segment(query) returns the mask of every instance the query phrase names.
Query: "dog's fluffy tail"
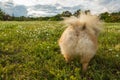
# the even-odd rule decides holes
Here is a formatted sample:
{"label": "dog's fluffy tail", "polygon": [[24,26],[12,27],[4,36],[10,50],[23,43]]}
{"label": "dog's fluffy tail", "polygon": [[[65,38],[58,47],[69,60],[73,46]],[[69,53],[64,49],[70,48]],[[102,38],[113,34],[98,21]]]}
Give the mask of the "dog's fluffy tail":
{"label": "dog's fluffy tail", "polygon": [[[84,14],[86,13],[82,13],[78,16],[80,17],[76,17],[72,16],[68,18],[64,18],[64,22],[66,25],[73,26],[80,26],[84,28],[83,29],[87,28],[87,29],[91,30],[91,29],[95,31],[96,32],[98,32],[95,34],[100,34],[98,33],[102,30],[101,26],[102,28],[102,21],[100,21],[99,17],[95,15],[91,15],[90,13]],[[83,26],[81,26],[81,25],[82,25]]]}

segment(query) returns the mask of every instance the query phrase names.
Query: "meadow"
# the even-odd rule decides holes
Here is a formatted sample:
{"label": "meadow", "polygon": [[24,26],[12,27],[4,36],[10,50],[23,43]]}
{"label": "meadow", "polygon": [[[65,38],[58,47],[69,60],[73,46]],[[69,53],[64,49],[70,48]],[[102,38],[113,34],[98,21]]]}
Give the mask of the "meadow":
{"label": "meadow", "polygon": [[0,80],[120,80],[120,23],[105,23],[104,25],[104,29],[101,33],[99,37],[99,47],[97,53],[93,59],[92,59],[88,68],[88,70],[85,76],[83,78],[82,75],[81,65],[80,63],[77,59],[68,64],[65,61],[63,57],[60,52],[60,49],[58,45],[58,40],[60,36],[66,27],[61,22],[53,21],[30,21],[26,22],[24,21],[18,22],[14,21],[8,22],[2,22],[1,20],[0,25]]}

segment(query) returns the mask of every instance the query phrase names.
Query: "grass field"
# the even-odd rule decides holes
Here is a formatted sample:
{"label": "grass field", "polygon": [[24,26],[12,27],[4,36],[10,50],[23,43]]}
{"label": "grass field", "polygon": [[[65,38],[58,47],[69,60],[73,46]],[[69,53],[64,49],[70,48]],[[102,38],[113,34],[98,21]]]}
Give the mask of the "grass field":
{"label": "grass field", "polygon": [[120,80],[120,23],[107,23],[103,26],[105,26],[104,31],[100,34],[99,39],[99,48],[97,53],[90,63],[88,70],[85,77],[82,78],[81,69],[81,65],[78,60],[73,61],[69,64],[66,64],[66,63],[63,57],[60,53],[60,50],[57,42],[61,34],[65,28],[65,26],[59,22],[53,21],[54,22],[46,21],[37,21],[35,22],[0,22],[0,80]]}

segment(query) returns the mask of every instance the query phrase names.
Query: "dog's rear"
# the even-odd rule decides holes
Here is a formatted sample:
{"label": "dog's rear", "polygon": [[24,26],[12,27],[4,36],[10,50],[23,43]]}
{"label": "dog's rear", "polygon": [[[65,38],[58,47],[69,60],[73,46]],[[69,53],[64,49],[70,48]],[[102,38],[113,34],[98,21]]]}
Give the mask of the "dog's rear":
{"label": "dog's rear", "polygon": [[76,55],[76,56],[80,56],[80,59],[83,66],[83,71],[86,71],[87,69],[88,64],[89,62],[94,56],[96,52],[97,48],[97,36],[98,36],[101,29],[101,23],[98,17],[97,16],[89,15],[91,14],[86,14],[82,13],[78,18],[74,17],[66,18],[64,21],[67,26],[68,26],[66,30],[63,33],[59,41],[59,45],[61,49],[61,53],[62,53],[64,57],[67,62],[71,60],[72,57]]}

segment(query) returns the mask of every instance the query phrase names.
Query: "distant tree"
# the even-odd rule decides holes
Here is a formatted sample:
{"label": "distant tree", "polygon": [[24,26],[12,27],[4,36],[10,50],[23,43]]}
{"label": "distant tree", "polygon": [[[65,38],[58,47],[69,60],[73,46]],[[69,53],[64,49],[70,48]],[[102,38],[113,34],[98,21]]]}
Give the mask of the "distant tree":
{"label": "distant tree", "polygon": [[110,21],[110,17],[111,15],[107,12],[102,13],[100,14],[100,18],[105,21],[108,22]]}
{"label": "distant tree", "polygon": [[68,11],[63,11],[65,12],[62,12],[61,16],[64,17],[68,17],[72,16],[72,13]]}
{"label": "distant tree", "polygon": [[4,14],[3,19],[4,21],[8,21],[12,20],[12,17],[10,15],[6,14]]}
{"label": "distant tree", "polygon": [[[68,17],[72,16],[72,13],[69,11],[65,11],[61,13],[63,14],[58,14],[54,16],[50,17],[27,17],[23,16],[19,17],[15,17],[14,14],[11,16],[7,14],[4,13],[6,12],[3,12],[0,8],[0,20],[5,21],[49,21],[47,20],[52,21],[58,21],[63,20],[62,17]],[[101,17],[99,18],[106,22],[120,22],[120,12],[115,12],[111,13],[105,12],[103,14],[102,12],[99,16]],[[77,17],[81,14],[81,10],[80,9],[76,11],[75,11],[73,15]],[[87,13],[90,13],[90,10],[86,10],[83,12]]]}
{"label": "distant tree", "polygon": [[115,12],[111,13],[111,18],[112,22],[120,22],[120,12]]}
{"label": "distant tree", "polygon": [[3,20],[3,16],[6,14],[0,9],[0,20]]}
{"label": "distant tree", "polygon": [[58,21],[63,20],[61,16],[61,14],[57,14],[59,15],[56,15],[52,17],[51,16],[49,20],[52,21]]}
{"label": "distant tree", "polygon": [[86,15],[87,13],[91,13],[91,11],[89,10],[85,10]]}
{"label": "distant tree", "polygon": [[73,15],[77,17],[80,15],[81,11],[81,9],[80,9],[76,11],[75,11]]}

